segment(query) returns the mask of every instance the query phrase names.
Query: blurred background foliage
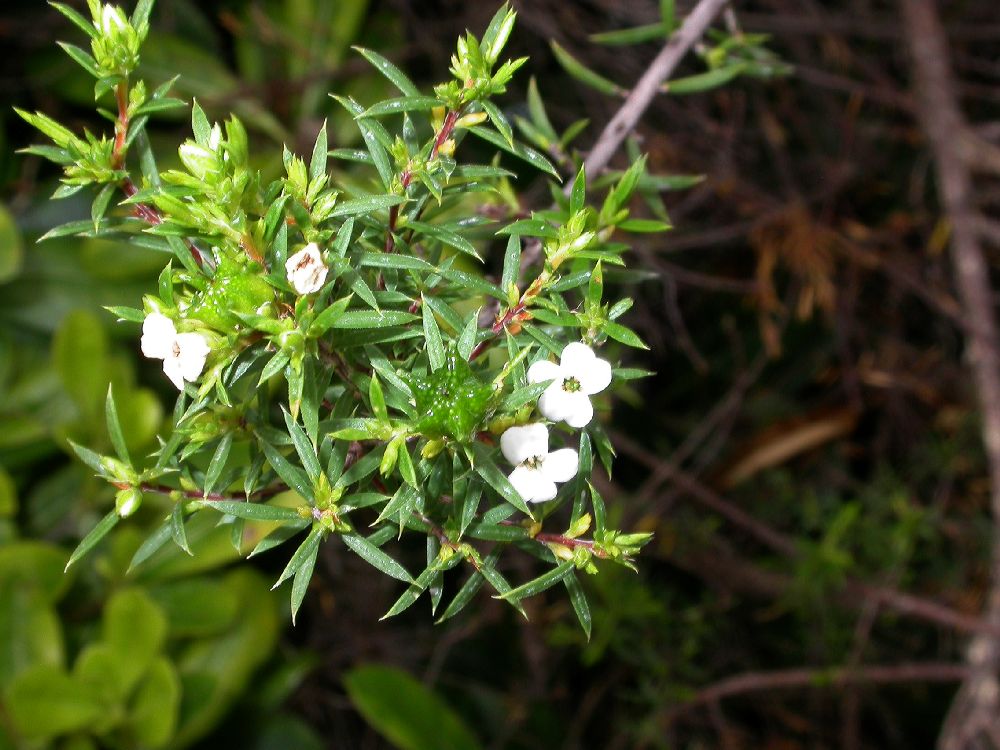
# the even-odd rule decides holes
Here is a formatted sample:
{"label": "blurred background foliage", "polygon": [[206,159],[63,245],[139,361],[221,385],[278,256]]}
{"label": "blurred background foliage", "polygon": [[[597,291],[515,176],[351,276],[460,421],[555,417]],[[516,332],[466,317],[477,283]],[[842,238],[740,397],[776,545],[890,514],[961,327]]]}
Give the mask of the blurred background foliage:
{"label": "blurred background foliage", "polygon": [[[294,631],[284,598],[267,590],[280,564],[266,555],[237,569],[227,530],[204,525],[187,532],[195,558],[170,544],[132,572],[127,563],[165,508],[152,503],[70,574],[62,575],[68,549],[108,510],[111,494],[67,450],[67,437],[99,450],[108,446],[101,405],[110,381],[132,452],[152,446],[172,396],[154,367],[139,358],[135,331],[117,328],[101,306],[133,304],[154,285],[161,259],[113,242],[62,238],[35,244],[49,226],[90,215],[87,195],[50,203],[56,174],[38,159],[13,154],[33,137],[10,106],[42,110],[78,128],[97,128],[87,76],[53,44],[75,34],[63,17],[39,1],[0,12],[0,88],[0,641],[0,748],[403,748],[407,750],[470,748],[930,747],[954,686],[915,678],[887,686],[833,685],[833,670],[960,659],[961,629],[889,604],[876,590],[907,593],[960,614],[976,615],[987,583],[986,483],[976,421],[961,364],[961,341],[925,152],[913,121],[896,9],[870,0],[812,3],[760,0],[728,19],[728,39],[747,31],[770,33],[769,48],[795,72],[776,80],[740,74],[718,91],[665,93],[647,114],[637,135],[653,172],[695,176],[645,186],[660,197],[677,230],[662,237],[637,235],[631,266],[647,273],[630,320],[653,350],[627,362],[658,374],[620,390],[613,414],[602,414],[622,458],[601,487],[634,522],[658,534],[637,575],[613,569],[587,582],[593,605],[593,637],[588,643],[561,594],[529,601],[530,624],[487,597],[441,627],[424,610],[377,622],[399,592],[328,544]],[[326,93],[349,93],[366,102],[389,95],[387,84],[350,46],[378,49],[426,86],[442,79],[457,34],[486,25],[494,6],[453,0],[160,0],[144,55],[145,76],[158,83],[180,72],[177,94],[199,100],[213,119],[235,111],[250,128],[254,156],[265,175],[279,172],[281,143],[305,154],[326,117],[333,148],[354,145],[357,129]],[[510,51],[532,57],[503,103],[508,115],[530,119],[528,82],[533,75],[556,131],[589,118],[580,145],[591,142],[657,51],[662,8],[655,2],[524,1]],[[992,0],[973,0],[947,8],[946,19],[968,108],[983,118],[998,118],[997,22]],[[701,690],[732,675],[790,668],[810,670],[795,690],[754,691],[703,703]],[[170,154],[187,131],[183,114],[150,127],[157,151]],[[678,76],[734,64],[713,38]],[[548,204],[544,183],[526,169],[519,184],[524,211]]]}

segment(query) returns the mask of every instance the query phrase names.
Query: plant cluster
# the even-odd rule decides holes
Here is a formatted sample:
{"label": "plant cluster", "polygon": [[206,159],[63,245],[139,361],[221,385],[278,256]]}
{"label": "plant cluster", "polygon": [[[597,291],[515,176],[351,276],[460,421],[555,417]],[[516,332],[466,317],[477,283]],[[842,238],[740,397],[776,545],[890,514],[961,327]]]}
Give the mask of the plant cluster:
{"label": "plant cluster", "polygon": [[[651,535],[616,530],[590,475],[597,460],[610,472],[614,449],[594,415],[593,398],[613,384],[643,376],[640,370],[614,367],[600,355],[607,340],[642,348],[639,337],[619,321],[632,300],[605,301],[605,274],[623,265],[620,232],[652,232],[668,228],[664,221],[630,218],[629,199],[648,177],[642,157],[623,173],[608,174],[600,207],[588,205],[586,172],[562,151],[581,128],[557,135],[532,84],[528,120],[518,120],[519,129],[559,142],[560,164],[575,176],[565,196],[549,158],[518,140],[506,115],[494,102],[526,59],[500,61],[516,15],[502,6],[480,39],[469,33],[458,40],[449,80],[426,95],[388,59],[368,49],[357,50],[400,91],[400,96],[366,106],[350,97],[333,96],[357,122],[365,148],[330,148],[324,124],[307,161],[285,148],[281,175],[269,180],[251,153],[247,131],[237,116],[214,124],[196,102],[191,107],[193,137],[178,146],[176,168],[160,170],[145,130],[149,117],[188,105],[170,95],[172,80],[152,89],[136,73],[153,3],[140,0],[133,14],[90,0],[90,20],[63,4],[52,4],[91,38],[91,52],[64,43],[64,50],[96,79],[95,98],[114,100],[112,136],[78,135],[42,113],[18,112],[53,142],[27,149],[65,168],[57,199],[85,189],[96,191],[90,219],[63,225],[45,235],[115,236],[166,256],[156,293],[145,296],[141,308],[109,307],[121,321],[141,327],[140,351],[162,362],[165,375],[179,391],[171,426],[150,458],[138,458],[129,450],[112,390],[105,409],[113,456],[74,444],[77,454],[117,491],[115,506],[80,543],[69,564],[94,547],[122,519],[140,511],[151,494],[168,498],[170,510],[136,552],[131,565],[140,565],[171,540],[186,551],[191,519],[217,513],[237,550],[246,551],[249,524],[270,529],[250,550],[253,555],[303,536],[276,584],[292,579],[292,617],[301,606],[322,542],[334,536],[371,565],[408,586],[387,614],[398,614],[428,591],[435,612],[443,600],[443,573],[466,562],[471,572],[439,617],[457,614],[486,582],[519,611],[525,598],[562,582],[586,631],[591,615],[575,572],[595,573],[600,559],[627,565]],[[552,176],[553,207],[526,215],[499,153],[489,164],[458,160],[469,135]],[[415,576],[382,548],[405,531],[426,536],[426,568]],[[515,586],[500,572],[501,555],[516,548],[550,564],[543,575]],[[330,172],[330,158],[353,166]]]}

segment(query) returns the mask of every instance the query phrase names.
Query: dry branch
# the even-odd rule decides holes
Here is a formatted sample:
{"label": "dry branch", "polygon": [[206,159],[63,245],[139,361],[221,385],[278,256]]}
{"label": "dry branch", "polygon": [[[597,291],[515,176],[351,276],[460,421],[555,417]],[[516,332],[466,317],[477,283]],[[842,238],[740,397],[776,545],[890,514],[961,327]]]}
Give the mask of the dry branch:
{"label": "dry branch", "polygon": [[[983,618],[994,627],[1000,625],[1000,349],[988,267],[980,242],[969,163],[963,152],[962,133],[970,132],[958,105],[950,67],[946,35],[932,0],[902,0],[904,23],[911,54],[919,120],[927,136],[936,167],[939,199],[951,225],[951,260],[965,318],[975,323],[967,333],[967,357],[976,387],[982,418],[982,429],[990,475],[993,524],[993,548],[991,566],[991,585]],[[996,679],[1000,661],[1000,638],[982,632],[970,641],[967,657],[971,669],[952,705],[939,739],[940,750],[965,750],[969,748],[1000,747],[1000,682]]]}

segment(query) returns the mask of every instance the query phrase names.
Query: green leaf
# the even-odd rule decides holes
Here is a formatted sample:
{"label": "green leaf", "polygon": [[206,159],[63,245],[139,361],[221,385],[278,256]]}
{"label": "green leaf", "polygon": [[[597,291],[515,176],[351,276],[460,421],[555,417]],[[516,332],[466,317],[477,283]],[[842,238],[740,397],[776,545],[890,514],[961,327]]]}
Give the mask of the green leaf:
{"label": "green leaf", "polygon": [[405,225],[419,234],[426,235],[438,240],[444,244],[454,248],[482,262],[482,258],[472,243],[464,237],[456,232],[446,228],[418,221],[410,221]]}
{"label": "green leaf", "polygon": [[428,111],[443,104],[436,97],[416,95],[386,100],[374,105],[356,117],[361,118],[377,117],[413,111]]}
{"label": "green leaf", "polygon": [[498,596],[501,599],[518,601],[535,595],[553,586],[573,574],[574,563],[571,559],[561,563],[540,576],[532,580]]}
{"label": "green leaf", "polygon": [[420,91],[416,86],[400,69],[379,53],[359,46],[351,47],[363,56],[381,73],[397,87],[405,96],[416,97],[420,95]]}
{"label": "green leaf", "polygon": [[316,554],[324,535],[324,529],[318,525],[313,527],[306,539],[302,542],[271,589],[273,590],[280,586],[284,581],[296,574],[303,565],[314,565]]}
{"label": "green leaf", "polygon": [[495,104],[487,99],[483,99],[479,103],[488,116],[491,122],[510,147],[514,146],[513,132],[509,121]]}
{"label": "green leaf", "polygon": [[372,329],[403,325],[415,321],[417,316],[409,312],[386,310],[381,311],[367,310],[352,310],[344,313],[330,326],[335,329]]}
{"label": "green leaf", "polygon": [[131,689],[160,652],[167,635],[167,624],[165,614],[144,590],[135,588],[117,590],[105,606],[102,627],[102,638],[120,659],[123,679],[127,688]]}
{"label": "green leaf", "polygon": [[573,183],[570,198],[570,214],[576,214],[584,208],[586,193],[586,176],[585,165],[581,165],[580,169]]}
{"label": "green leaf", "polygon": [[53,358],[56,370],[65,389],[77,406],[85,419],[96,421],[99,417],[102,401],[106,396],[110,373],[107,336],[100,320],[87,311],[80,309],[67,314],[56,332],[53,342]]}
{"label": "green leaf", "polygon": [[629,329],[617,323],[611,322],[606,322],[602,327],[603,332],[613,339],[629,346],[636,348],[645,349],[649,348],[641,339],[640,337]]}
{"label": "green leaf", "polygon": [[[436,625],[460,613],[472,600],[481,588],[486,579],[479,570],[474,570],[449,604],[445,611],[436,622]],[[495,567],[503,550],[503,546],[497,546],[484,561],[483,566]]]}
{"label": "green leaf", "polygon": [[233,443],[233,432],[225,432],[214,452],[211,460],[205,474],[203,495],[206,497],[214,490],[228,459]]}
{"label": "green leaf", "polygon": [[96,78],[100,78],[102,74],[93,57],[82,49],[74,45],[56,41],[56,43],[75,61],[86,71],[92,76]]}
{"label": "green leaf", "polygon": [[296,523],[303,521],[302,517],[296,509],[288,507],[259,503],[240,501],[209,501],[205,505],[221,513],[253,521],[282,522]]}
{"label": "green leaf", "polygon": [[395,195],[371,195],[366,197],[338,203],[331,213],[330,218],[367,214],[392,207],[403,202],[406,198]]}
{"label": "green leaf", "polygon": [[[369,152],[382,181],[384,188],[388,190],[392,183],[394,175],[392,165],[387,152],[387,144],[391,142],[387,133],[379,132],[380,125],[375,121],[361,119],[356,121]],[[352,99],[338,96],[330,94],[355,117],[363,112],[363,108]],[[384,135],[384,139],[380,136]]]}
{"label": "green leaf", "polygon": [[611,80],[589,69],[577,60],[553,39],[550,43],[557,60],[572,77],[602,93],[612,96],[623,96],[627,91]]}
{"label": "green leaf", "polygon": [[140,746],[154,748],[166,746],[176,730],[181,696],[181,682],[173,665],[169,659],[161,656],[154,661],[138,686],[131,702],[128,719],[132,734]]}
{"label": "green leaf", "polygon": [[176,503],[171,513],[170,520],[171,535],[175,543],[178,547],[189,555],[193,555],[188,542],[184,522],[184,509],[182,503]]}
{"label": "green leaf", "polygon": [[344,678],[345,687],[352,702],[370,724],[400,750],[478,750],[481,746],[472,733],[446,702],[407,674],[393,667],[373,665],[367,665],[351,670]]}
{"label": "green leaf", "polygon": [[384,620],[402,613],[418,600],[421,594],[430,586],[434,579],[439,574],[439,570],[433,566],[428,566],[417,578],[414,582],[396,601],[385,614],[379,620]]}
{"label": "green leaf", "polygon": [[172,517],[168,517],[150,536],[146,538],[133,555],[128,567],[128,571],[130,571],[155,554],[171,538],[173,529],[172,524]]}
{"label": "green leaf", "polygon": [[96,27],[89,21],[72,8],[60,2],[49,2],[50,5],[62,14],[81,30],[91,38],[95,38],[99,33]]}
{"label": "green leaf", "polygon": [[128,451],[124,435],[123,435],[113,395],[113,387],[109,385],[105,402],[105,413],[107,429],[113,446],[116,453],[122,462],[131,466],[131,460]]}
{"label": "green leaf", "polygon": [[293,465],[272,445],[261,438],[259,443],[273,469],[283,481],[311,504],[315,502],[312,483],[304,471]]}
{"label": "green leaf", "polygon": [[[291,616],[293,626],[296,621],[296,617],[303,601],[313,574],[320,545],[318,541],[309,545],[302,561],[294,573],[291,595]],[[317,540],[321,538],[317,535]]]}
{"label": "green leaf", "polygon": [[654,41],[663,40],[668,34],[665,24],[661,22],[648,24],[636,27],[609,31],[593,34],[589,37],[593,42],[610,46],[629,46]]}
{"label": "green leaf", "polygon": [[738,63],[729,66],[708,71],[698,74],[669,81],[661,85],[661,91],[669,94],[680,95],[699,93],[722,86],[746,71],[746,63]]}
{"label": "green leaf", "polygon": [[422,306],[423,329],[425,335],[426,349],[432,373],[445,365],[445,351],[441,333],[434,315],[425,300]]}
{"label": "green leaf", "polygon": [[71,555],[66,565],[67,571],[71,565],[82,557],[95,547],[112,528],[117,524],[120,519],[116,511],[112,510],[82,539]]}
{"label": "green leaf", "polygon": [[575,613],[588,641],[590,640],[592,628],[592,618],[590,608],[581,584],[575,575],[569,575],[562,580],[569,593],[570,599]]}
{"label": "green leaf", "polygon": [[389,576],[409,584],[415,583],[413,579],[403,566],[364,537],[354,533],[346,533],[341,536],[345,544],[360,557],[374,567]]}
{"label": "green leaf", "polygon": [[327,123],[325,119],[317,136],[311,158],[309,169],[309,176],[311,181],[317,180],[326,174],[328,145],[327,132]]}
{"label": "green leaf", "polygon": [[388,414],[384,394],[377,374],[373,373],[371,379],[369,386],[369,400],[373,415],[378,421],[388,421]]}
{"label": "green leaf", "polygon": [[516,142],[511,146],[500,134],[481,126],[475,126],[468,130],[478,137],[491,143],[501,149],[518,157],[540,170],[560,180],[561,176],[548,159],[535,150]]}
{"label": "green leaf", "polygon": [[405,441],[404,439],[399,445],[398,454],[398,466],[401,476],[406,483],[412,487],[419,487],[414,465]]}
{"label": "green leaf", "polygon": [[507,477],[496,465],[487,449],[478,443],[474,446],[475,454],[475,471],[510,504],[530,517],[534,517],[524,500],[514,487],[510,483]]}
{"label": "green leaf", "polygon": [[192,129],[196,142],[204,148],[208,148],[211,135],[211,126],[203,110],[195,99],[192,103]]}
{"label": "green leaf", "polygon": [[665,231],[671,229],[671,224],[663,221],[651,219],[627,219],[616,226],[625,231],[637,233],[652,233]]}
{"label": "green leaf", "polygon": [[475,347],[478,330],[478,323],[479,311],[477,310],[471,313],[460,335],[457,345],[458,355],[467,361]]}
{"label": "green leaf", "polygon": [[105,714],[105,708],[98,695],[54,665],[38,664],[24,671],[12,682],[5,694],[5,709],[11,723],[25,740],[39,741],[89,728]]}
{"label": "green leaf", "polygon": [[317,483],[323,471],[313,445],[304,431],[292,417],[288,411],[283,408],[284,420],[293,444],[308,478],[313,484]]}

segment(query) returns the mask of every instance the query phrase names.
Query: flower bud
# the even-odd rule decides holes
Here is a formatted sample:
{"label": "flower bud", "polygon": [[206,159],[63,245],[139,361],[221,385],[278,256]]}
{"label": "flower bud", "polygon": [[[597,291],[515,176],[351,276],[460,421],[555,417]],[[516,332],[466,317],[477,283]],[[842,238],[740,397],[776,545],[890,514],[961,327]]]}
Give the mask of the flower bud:
{"label": "flower bud", "polygon": [[116,495],[115,508],[118,515],[122,518],[126,518],[130,516],[140,507],[142,500],[142,492],[135,486],[120,490]]}

